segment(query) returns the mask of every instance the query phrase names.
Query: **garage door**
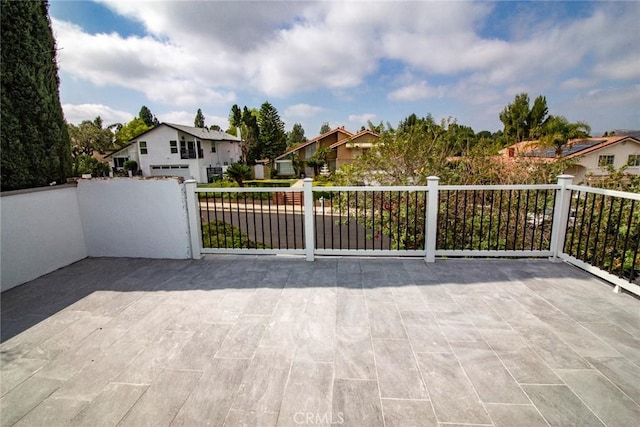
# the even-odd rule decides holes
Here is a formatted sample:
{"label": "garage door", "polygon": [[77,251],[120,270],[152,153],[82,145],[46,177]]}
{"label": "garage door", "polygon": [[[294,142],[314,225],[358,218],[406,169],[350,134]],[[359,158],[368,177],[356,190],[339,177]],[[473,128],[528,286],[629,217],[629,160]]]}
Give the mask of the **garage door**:
{"label": "garage door", "polygon": [[152,176],[178,176],[186,178],[190,178],[191,176],[188,165],[154,165],[150,166]]}

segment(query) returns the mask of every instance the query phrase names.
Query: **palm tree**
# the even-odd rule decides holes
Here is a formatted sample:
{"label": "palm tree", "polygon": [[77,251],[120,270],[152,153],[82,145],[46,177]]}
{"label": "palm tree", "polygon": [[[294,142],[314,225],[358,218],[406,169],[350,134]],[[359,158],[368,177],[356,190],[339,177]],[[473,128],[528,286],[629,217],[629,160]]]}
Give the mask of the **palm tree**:
{"label": "palm tree", "polygon": [[239,187],[244,187],[244,181],[251,179],[251,168],[248,166],[239,162],[238,162],[229,166],[226,171],[227,176],[238,183]]}
{"label": "palm tree", "polygon": [[546,146],[555,147],[555,153],[556,157],[562,157],[562,153],[563,149],[571,139],[589,137],[590,127],[587,123],[583,122],[570,123],[564,116],[550,116],[545,123],[542,131],[542,135],[539,142]]}

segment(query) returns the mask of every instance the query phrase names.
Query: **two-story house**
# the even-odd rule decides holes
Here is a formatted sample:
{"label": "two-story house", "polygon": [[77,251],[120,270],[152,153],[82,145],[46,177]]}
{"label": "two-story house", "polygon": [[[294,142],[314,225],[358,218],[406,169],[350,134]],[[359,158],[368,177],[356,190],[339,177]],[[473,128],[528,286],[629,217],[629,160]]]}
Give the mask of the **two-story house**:
{"label": "two-story house", "polygon": [[[275,159],[275,165],[279,175],[293,175],[292,156],[298,156],[303,162],[312,157],[320,147],[328,149],[327,161],[327,165],[330,170],[334,170],[353,161],[357,157],[372,146],[378,138],[378,135],[368,130],[364,130],[356,134],[353,134],[342,126],[333,129],[327,132],[305,142],[289,149]],[[313,173],[313,168],[309,167],[305,165],[305,174],[310,177]]]}
{"label": "two-story house", "polygon": [[163,123],[139,135],[122,148],[111,153],[106,156],[114,170],[121,170],[126,160],[135,160],[144,176],[178,176],[194,179],[201,183],[209,182],[211,177],[215,175],[221,175],[228,166],[241,159],[241,138],[219,131],[168,123]]}

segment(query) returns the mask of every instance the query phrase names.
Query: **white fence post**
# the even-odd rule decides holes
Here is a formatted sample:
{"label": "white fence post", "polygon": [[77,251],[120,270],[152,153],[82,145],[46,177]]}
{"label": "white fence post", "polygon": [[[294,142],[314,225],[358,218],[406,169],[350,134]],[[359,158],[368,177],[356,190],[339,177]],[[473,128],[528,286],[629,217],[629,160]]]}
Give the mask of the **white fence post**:
{"label": "white fence post", "polygon": [[313,178],[305,178],[303,181],[304,214],[305,234],[305,252],[307,261],[314,261],[315,245],[315,234],[313,212],[313,195],[312,186]]}
{"label": "white fence post", "polygon": [[558,182],[560,187],[556,192],[555,209],[552,226],[551,235],[550,248],[553,254],[551,260],[556,262],[560,261],[559,255],[563,252],[566,234],[566,225],[568,220],[571,200],[570,195],[570,190],[566,187],[572,184],[573,175],[558,175]]}
{"label": "white fence post", "polygon": [[425,262],[432,264],[435,260],[436,240],[438,209],[438,192],[439,178],[435,176],[430,176],[427,178],[428,184],[428,195],[427,214],[425,220],[426,221],[425,226]]}
{"label": "white fence post", "polygon": [[199,213],[199,200],[195,191],[197,187],[197,181],[192,179],[184,181],[185,186],[187,206],[187,212],[189,225],[189,229],[191,253],[192,259],[201,259],[201,223]]}

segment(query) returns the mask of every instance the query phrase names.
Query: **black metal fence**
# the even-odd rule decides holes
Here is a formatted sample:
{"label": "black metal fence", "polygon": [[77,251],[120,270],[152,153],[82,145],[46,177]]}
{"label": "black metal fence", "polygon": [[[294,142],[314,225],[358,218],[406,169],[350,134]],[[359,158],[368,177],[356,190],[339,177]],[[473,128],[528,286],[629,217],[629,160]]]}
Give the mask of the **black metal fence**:
{"label": "black metal fence", "polygon": [[[551,256],[565,260],[586,269],[597,268],[594,273],[640,293],[640,195],[571,185],[569,177],[561,177],[558,184],[542,185],[480,186],[437,186],[437,180],[423,187],[311,187],[311,182],[305,182],[305,188],[221,188],[196,190],[202,229],[202,252],[287,253],[306,254],[308,260],[315,254],[361,254],[426,256],[429,261],[435,256]],[[622,284],[615,281],[623,278]]]}
{"label": "black metal fence", "polygon": [[571,257],[584,262],[628,281],[637,283],[640,276],[640,201],[616,192],[585,188],[581,189],[573,188],[571,192],[570,212],[568,216],[564,252]]}
{"label": "black metal fence", "polygon": [[478,187],[443,186],[439,193],[439,204],[436,249],[443,251],[550,251],[550,245],[553,219],[555,211],[555,186],[534,186],[488,187],[484,188]]}

